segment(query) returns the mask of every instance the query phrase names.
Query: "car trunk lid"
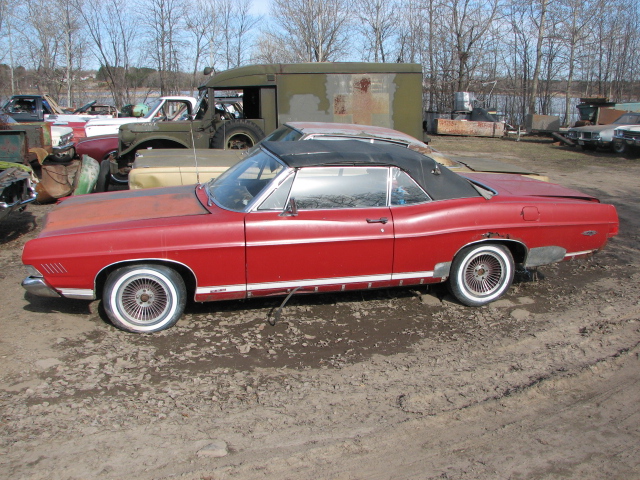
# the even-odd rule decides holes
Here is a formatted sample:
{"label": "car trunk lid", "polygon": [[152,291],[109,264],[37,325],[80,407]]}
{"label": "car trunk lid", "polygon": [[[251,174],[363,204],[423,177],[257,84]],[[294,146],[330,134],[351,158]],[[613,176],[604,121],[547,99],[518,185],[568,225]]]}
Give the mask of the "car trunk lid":
{"label": "car trunk lid", "polygon": [[547,197],[574,199],[596,202],[600,201],[596,198],[585,193],[556,184],[537,180],[519,175],[499,174],[465,173],[464,176],[472,180],[489,187],[499,193],[506,194],[513,196],[524,196]]}

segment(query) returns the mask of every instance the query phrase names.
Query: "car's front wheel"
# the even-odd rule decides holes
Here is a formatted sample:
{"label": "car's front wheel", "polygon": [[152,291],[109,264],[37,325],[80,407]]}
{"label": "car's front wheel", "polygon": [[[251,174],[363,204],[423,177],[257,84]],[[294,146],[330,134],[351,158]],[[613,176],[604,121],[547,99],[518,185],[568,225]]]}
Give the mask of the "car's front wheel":
{"label": "car's front wheel", "polygon": [[622,142],[613,142],[613,144],[612,148],[615,153],[621,154],[626,153],[626,144]]}
{"label": "car's front wheel", "polygon": [[451,275],[449,281],[449,287],[452,294],[462,303],[469,306],[481,306],[496,300],[506,292],[512,283],[514,275],[514,261],[510,252],[505,246],[494,244],[481,244],[467,247],[461,250],[455,257],[451,267]]}
{"label": "car's front wheel", "polygon": [[103,300],[106,313],[115,326],[123,330],[139,333],[155,332],[169,328],[175,324],[183,313],[186,302],[186,288],[183,278],[174,270],[162,265],[134,265],[117,269],[108,276],[104,289]]}

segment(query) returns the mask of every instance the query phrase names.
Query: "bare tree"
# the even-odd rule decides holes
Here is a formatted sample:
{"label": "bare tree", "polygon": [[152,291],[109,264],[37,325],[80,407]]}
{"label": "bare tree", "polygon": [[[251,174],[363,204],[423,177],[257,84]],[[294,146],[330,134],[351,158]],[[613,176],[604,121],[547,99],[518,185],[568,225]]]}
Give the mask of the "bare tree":
{"label": "bare tree", "polygon": [[252,4],[252,0],[217,0],[217,18],[216,31],[219,37],[218,44],[222,45],[224,68],[228,69],[240,66],[248,56],[247,39],[250,33],[261,19],[261,17],[251,15],[250,12]]}
{"label": "bare tree", "polygon": [[[0,0],[0,32],[6,32],[6,41],[8,44],[7,53],[9,57],[9,75],[10,91],[11,95],[15,94],[14,63],[14,51],[12,29],[12,20],[10,13],[15,9],[16,3],[10,0]],[[5,40],[1,34],[0,36],[0,41]],[[4,57],[2,59],[4,62]]]}
{"label": "bare tree", "polygon": [[272,32],[272,38],[279,43],[278,48],[283,49],[290,49],[297,61],[308,62],[317,62],[336,61],[347,52],[348,38],[348,27],[350,7],[350,0],[273,0],[271,15],[280,31]]}
{"label": "bare tree", "polygon": [[63,40],[65,64],[66,103],[68,107],[72,107],[73,103],[72,93],[74,81],[74,63],[81,62],[83,51],[81,32],[81,20],[79,12],[77,8],[77,2],[83,0],[56,0],[57,5],[57,9],[60,13],[60,31],[63,36]]}
{"label": "bare tree", "polygon": [[565,115],[563,123],[568,126],[569,122],[573,82],[576,69],[576,58],[579,46],[588,38],[589,33],[588,26],[592,23],[594,8],[599,0],[594,1],[588,0],[561,0],[556,6],[556,10],[554,16],[559,25],[561,38],[565,45],[567,72],[567,80],[565,94]]}
{"label": "bare tree", "polygon": [[215,24],[216,0],[195,0],[195,3],[189,6],[185,13],[185,27],[187,32],[193,40],[191,43],[193,51],[192,92],[197,86],[197,77],[201,67],[200,63],[209,48],[214,49],[212,40]]}
{"label": "bare tree", "polygon": [[396,0],[355,0],[354,4],[357,14],[359,29],[364,38],[367,59],[373,59],[374,62],[386,62],[389,48],[387,44],[396,32],[398,23],[398,5]]}
{"label": "bare tree", "polygon": [[23,38],[33,66],[37,73],[37,83],[36,88],[43,93],[49,93],[57,97],[63,83],[61,72],[57,67],[61,57],[62,45],[58,36],[51,35],[49,24],[51,18],[57,18],[56,4],[43,0],[28,0],[22,6],[25,10],[23,18],[26,22],[23,26]]}
{"label": "bare tree", "polygon": [[536,27],[537,39],[535,54],[535,65],[532,76],[530,96],[528,100],[528,113],[532,114],[536,113],[536,102],[538,91],[539,78],[543,55],[543,44],[545,36],[545,32],[549,5],[552,0],[534,0],[531,4],[531,18]]}
{"label": "bare tree", "polygon": [[130,76],[130,70],[132,66],[131,56],[135,49],[136,30],[135,24],[132,20],[133,13],[127,0],[86,0],[81,4],[75,3],[84,22],[87,34],[91,44],[90,48],[101,66],[101,70],[116,106],[120,107],[133,102],[132,82]]}
{"label": "bare tree", "polygon": [[496,18],[500,5],[499,0],[450,0],[445,4],[450,11],[451,22],[450,26],[453,37],[453,46],[457,64],[457,87],[459,91],[465,90],[471,75],[470,64],[473,56],[478,55],[481,50],[478,46]]}
{"label": "bare tree", "polygon": [[167,95],[179,92],[179,83],[178,79],[181,61],[180,54],[183,50],[181,34],[185,9],[186,7],[182,0],[144,0],[138,5],[141,22],[146,28],[146,37],[149,41],[148,52],[158,71],[160,95]]}
{"label": "bare tree", "polygon": [[263,31],[257,42],[251,58],[251,63],[263,63],[267,64],[278,63],[295,63],[301,61],[292,50],[287,48],[286,42],[281,36],[277,35],[270,31]]}

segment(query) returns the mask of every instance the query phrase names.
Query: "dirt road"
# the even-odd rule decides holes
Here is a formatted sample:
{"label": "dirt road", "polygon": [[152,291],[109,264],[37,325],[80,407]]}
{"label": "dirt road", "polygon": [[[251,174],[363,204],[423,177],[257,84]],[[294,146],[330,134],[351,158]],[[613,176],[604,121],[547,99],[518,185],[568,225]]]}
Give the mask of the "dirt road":
{"label": "dirt road", "polygon": [[436,146],[448,153],[491,157],[546,173],[555,182],[583,190],[617,206],[622,232],[593,260],[541,267],[535,275],[521,271],[506,298],[478,309],[459,306],[442,287],[294,297],[274,327],[265,322],[278,300],[258,300],[187,306],[186,316],[171,330],[150,336],[120,332],[107,323],[99,303],[27,297],[19,284],[25,274],[20,262],[21,245],[34,236],[48,206],[34,206],[0,227],[0,354],[3,365],[0,381],[0,478],[23,479],[358,479],[640,479],[640,160],[562,149],[546,144],[523,145],[498,140],[436,139]]}

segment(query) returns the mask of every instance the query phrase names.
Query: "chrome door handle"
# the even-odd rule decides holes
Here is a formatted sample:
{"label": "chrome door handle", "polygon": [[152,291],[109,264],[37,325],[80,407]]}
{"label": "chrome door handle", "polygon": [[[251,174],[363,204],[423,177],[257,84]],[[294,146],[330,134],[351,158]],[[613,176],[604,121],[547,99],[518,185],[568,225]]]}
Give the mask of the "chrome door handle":
{"label": "chrome door handle", "polygon": [[382,217],[378,219],[371,219],[367,218],[367,223],[380,223],[384,224],[388,223],[388,218],[386,217]]}

